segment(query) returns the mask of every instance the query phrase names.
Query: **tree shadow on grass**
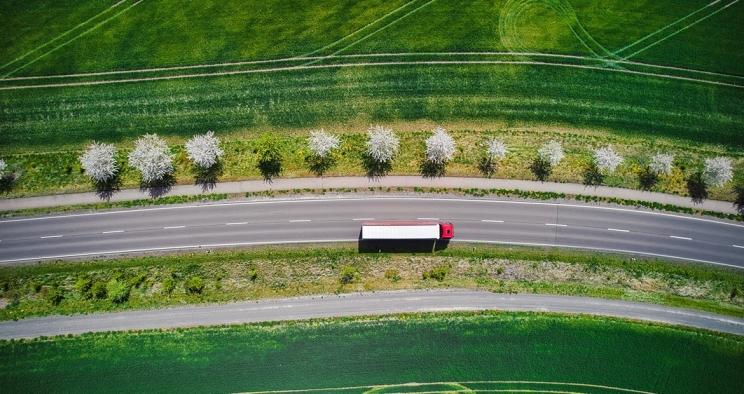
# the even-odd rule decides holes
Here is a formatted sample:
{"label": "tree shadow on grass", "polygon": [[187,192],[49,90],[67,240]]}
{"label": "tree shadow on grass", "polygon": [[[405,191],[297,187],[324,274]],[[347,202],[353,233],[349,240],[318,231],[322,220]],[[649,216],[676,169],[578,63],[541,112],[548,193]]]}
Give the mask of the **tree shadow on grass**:
{"label": "tree shadow on grass", "polygon": [[740,215],[744,215],[744,184],[741,184],[734,186],[735,196],[735,200],[733,203],[734,207],[736,208]]}
{"label": "tree shadow on grass", "polygon": [[257,167],[262,175],[265,182],[271,183],[273,178],[278,177],[282,170],[282,162],[279,160],[270,160],[266,161],[262,161],[258,162]]}
{"label": "tree shadow on grass", "polygon": [[363,166],[366,172],[367,178],[374,180],[378,180],[382,177],[386,176],[390,172],[392,168],[392,164],[388,161],[382,162],[375,160],[372,156],[365,154],[363,158]]}
{"label": "tree shadow on grass", "polygon": [[588,164],[583,173],[584,178],[583,183],[586,186],[594,186],[595,188],[603,183],[605,176],[594,163],[590,163],[592,164]]}
{"label": "tree shadow on grass", "polygon": [[497,162],[489,157],[484,157],[479,161],[478,166],[479,170],[485,178],[491,178],[495,172],[497,168]]}
{"label": "tree shadow on grass", "polygon": [[424,178],[440,178],[444,176],[446,172],[446,162],[438,163],[432,162],[427,160],[423,160],[420,165],[420,172]]}
{"label": "tree shadow on grass", "polygon": [[322,157],[315,155],[307,155],[304,161],[308,164],[310,171],[314,173],[318,176],[323,176],[323,174],[336,165],[336,159],[330,155]]}
{"label": "tree shadow on grass", "polygon": [[650,191],[654,188],[659,181],[659,175],[648,167],[646,167],[638,173],[639,185],[642,190]]}
{"label": "tree shadow on grass", "polygon": [[120,191],[121,185],[122,183],[121,178],[117,172],[113,177],[105,181],[93,181],[94,186],[96,195],[102,200],[109,202],[113,195]]}
{"label": "tree shadow on grass", "polygon": [[708,193],[707,189],[702,172],[696,172],[688,177],[686,181],[688,192],[692,200],[696,204],[700,204],[704,202],[704,200],[708,198]]}
{"label": "tree shadow on grass", "polygon": [[171,174],[166,175],[162,178],[148,183],[144,182],[140,182],[140,191],[145,193],[145,191],[149,194],[150,198],[154,199],[165,196],[167,194],[172,190],[173,185],[175,185],[176,181],[175,177]]}
{"label": "tree shadow on grass", "polygon": [[9,172],[2,174],[0,181],[0,194],[6,194],[6,195],[10,193],[14,187],[18,176],[15,172]]}
{"label": "tree shadow on grass", "polygon": [[201,187],[203,193],[212,191],[216,186],[218,179],[224,172],[223,166],[221,161],[218,161],[210,167],[204,168],[195,164],[192,167],[192,172],[195,177],[195,184]]}
{"label": "tree shadow on grass", "polygon": [[538,157],[533,160],[529,167],[530,170],[536,178],[538,180],[542,182],[546,181],[549,176],[551,175],[552,171],[552,166],[549,162]]}

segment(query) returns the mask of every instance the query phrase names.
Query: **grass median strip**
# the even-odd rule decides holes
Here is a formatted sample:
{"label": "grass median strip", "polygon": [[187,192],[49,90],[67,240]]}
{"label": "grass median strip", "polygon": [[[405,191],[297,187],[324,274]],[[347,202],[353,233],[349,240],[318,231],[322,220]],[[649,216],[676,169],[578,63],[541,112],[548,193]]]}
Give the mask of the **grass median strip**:
{"label": "grass median strip", "polygon": [[[676,263],[655,259],[542,248],[457,244],[433,254],[368,254],[343,244],[326,247],[264,246],[238,250],[202,250],[136,258],[99,259],[94,261],[41,263],[33,265],[0,268],[0,289],[2,293],[0,319],[4,320],[56,314],[71,314],[134,309],[148,309],[179,305],[365,291],[434,288],[458,288],[481,289],[504,293],[541,293],[585,296],[646,302],[702,310],[744,318],[744,271],[689,263]],[[106,289],[112,282],[126,285],[126,296],[115,301]],[[194,280],[203,284],[195,289],[189,284]]]}

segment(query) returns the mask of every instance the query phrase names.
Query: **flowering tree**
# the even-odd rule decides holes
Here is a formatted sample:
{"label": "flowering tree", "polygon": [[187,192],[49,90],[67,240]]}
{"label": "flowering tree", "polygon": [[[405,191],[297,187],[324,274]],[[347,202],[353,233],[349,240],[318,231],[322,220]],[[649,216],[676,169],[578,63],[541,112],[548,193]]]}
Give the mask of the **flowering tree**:
{"label": "flowering tree", "polygon": [[486,145],[486,154],[490,160],[499,160],[503,159],[508,151],[507,147],[501,139],[494,138],[487,141],[485,145]]}
{"label": "flowering tree", "polygon": [[321,158],[325,158],[333,149],[337,149],[339,146],[339,138],[329,134],[322,130],[316,131],[310,131],[310,136],[308,139],[308,148],[312,151],[314,156]]}
{"label": "flowering tree", "polygon": [[561,161],[564,156],[562,146],[558,141],[552,140],[542,146],[538,151],[539,156],[541,160],[547,163],[552,167],[557,165]]}
{"label": "flowering tree", "polygon": [[155,134],[146,134],[135,141],[135,149],[129,153],[128,160],[130,166],[140,171],[142,175],[143,182],[148,183],[159,180],[173,172],[172,160],[175,155],[171,154],[170,150],[165,141],[161,139]]}
{"label": "flowering tree", "polygon": [[426,140],[426,155],[429,162],[437,164],[442,164],[446,161],[451,160],[455,152],[455,143],[451,136],[447,133],[445,129],[438,125],[433,131],[433,135]]}
{"label": "flowering tree", "polygon": [[79,159],[83,168],[88,176],[95,181],[103,183],[113,178],[118,170],[116,163],[116,151],[113,144],[106,144],[93,142]]}
{"label": "flowering tree", "polygon": [[600,148],[594,151],[594,161],[597,168],[600,172],[608,171],[609,172],[613,172],[620,163],[622,163],[623,159],[610,145],[606,146],[608,147]]}
{"label": "flowering tree", "polygon": [[214,137],[213,131],[209,131],[203,135],[196,135],[186,142],[185,147],[188,156],[195,164],[204,169],[212,167],[224,153],[219,146],[220,140],[216,137]]}
{"label": "flowering tree", "polygon": [[674,155],[669,153],[658,153],[651,159],[651,163],[649,165],[649,169],[653,172],[657,174],[671,175],[673,166]]}
{"label": "flowering tree", "polygon": [[367,154],[376,161],[380,163],[389,163],[397,152],[399,145],[399,140],[391,128],[384,127],[377,125],[368,129],[368,133],[369,139],[366,144],[367,146]]}
{"label": "flowering tree", "polygon": [[6,162],[2,159],[0,159],[0,181],[3,177],[3,174],[7,166]]}
{"label": "flowering tree", "polygon": [[717,186],[721,186],[733,178],[731,160],[727,158],[718,156],[720,157],[705,160],[705,168],[703,172],[705,183],[706,185]]}

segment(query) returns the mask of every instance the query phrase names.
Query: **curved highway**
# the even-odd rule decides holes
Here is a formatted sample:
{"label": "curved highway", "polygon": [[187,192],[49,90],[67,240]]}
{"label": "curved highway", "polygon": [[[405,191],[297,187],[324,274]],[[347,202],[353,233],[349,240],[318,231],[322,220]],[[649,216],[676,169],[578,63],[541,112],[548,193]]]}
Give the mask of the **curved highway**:
{"label": "curved highway", "polygon": [[410,291],[333,295],[233,303],[221,305],[191,306],[158,310],[133,311],[73,316],[57,316],[0,322],[0,339],[13,339],[95,332],[238,324],[254,322],[292,320],[346,316],[378,315],[405,313],[488,310],[553,312],[601,315],[695,327],[740,335],[744,335],[744,319],[718,315],[705,312],[632,302],[579,297],[527,294],[495,294],[490,292],[447,290],[443,291]]}
{"label": "curved highway", "polygon": [[704,262],[744,268],[744,225],[694,217],[618,208],[547,203],[457,198],[383,197],[365,197],[218,203],[4,220],[0,221],[0,263],[7,264],[46,259],[106,255],[143,251],[198,248],[269,243],[355,241],[359,237],[361,222],[366,220],[449,221],[455,225],[455,241],[465,241],[554,246],[625,252]]}

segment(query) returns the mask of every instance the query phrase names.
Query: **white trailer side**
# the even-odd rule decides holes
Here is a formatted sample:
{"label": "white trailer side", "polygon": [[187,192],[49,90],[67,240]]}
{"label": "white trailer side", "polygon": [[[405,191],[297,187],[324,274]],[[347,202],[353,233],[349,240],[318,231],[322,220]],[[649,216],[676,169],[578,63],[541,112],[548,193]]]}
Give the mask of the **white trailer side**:
{"label": "white trailer side", "polygon": [[436,223],[363,223],[362,228],[362,239],[367,240],[371,240],[375,239],[379,240],[406,239],[438,239],[440,236],[440,225]]}

